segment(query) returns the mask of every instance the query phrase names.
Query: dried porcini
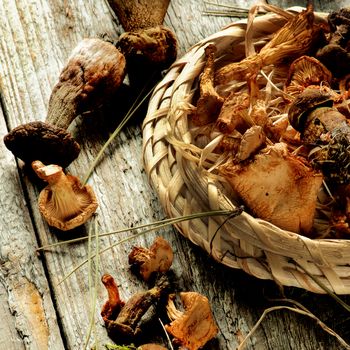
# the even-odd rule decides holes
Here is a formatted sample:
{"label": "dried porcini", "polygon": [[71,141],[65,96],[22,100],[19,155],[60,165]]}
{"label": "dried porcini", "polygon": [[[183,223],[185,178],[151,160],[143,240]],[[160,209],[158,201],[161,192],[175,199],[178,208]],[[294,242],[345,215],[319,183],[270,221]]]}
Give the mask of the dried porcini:
{"label": "dried porcini", "polygon": [[175,34],[168,28],[162,25],[158,25],[153,27],[142,29],[132,32],[127,32],[122,34],[117,42],[117,46],[127,59],[128,65],[136,63],[145,65],[151,65],[160,70],[167,68],[174,62],[177,56],[177,40]]}
{"label": "dried porcini", "polygon": [[80,114],[89,110],[96,108],[112,95],[121,84],[125,76],[126,68],[125,58],[112,44],[99,39],[84,39],[76,46],[61,73],[58,82],[53,89],[49,101],[47,117],[45,122],[37,121],[21,125],[15,128],[4,137],[5,146],[17,157],[21,159],[27,164],[38,159],[47,164],[55,164],[66,167],[77,157],[80,151],[79,145],[66,130],[73,120]]}
{"label": "dried porcini", "polygon": [[[120,307],[120,302],[115,303],[115,297],[112,297],[112,300],[108,300],[108,305],[117,305],[116,309],[111,312],[105,313],[106,308],[103,307],[102,311],[104,311],[103,316],[109,336],[119,342],[129,341],[141,333],[140,325],[142,318],[151,306],[155,304],[160,300],[167,296],[169,292],[170,284],[166,276],[162,275],[156,282],[154,287],[146,291],[138,292],[125,302],[124,306]],[[111,282],[112,277],[108,275],[109,284],[105,284],[109,297],[112,293],[112,296],[118,295],[116,284]]]}
{"label": "dried porcini", "polygon": [[168,271],[172,264],[173,258],[173,253],[172,249],[170,245],[165,239],[161,237],[157,237],[149,249],[141,247],[134,247],[129,255],[129,264],[138,266],[139,273],[144,281],[148,281],[154,273],[164,273]]}
{"label": "dried porcini", "polygon": [[37,175],[49,184],[40,193],[38,201],[39,209],[41,213],[49,225],[64,231],[72,229],[85,223],[95,212],[98,206],[96,198],[92,188],[88,185],[82,186],[78,178],[69,174],[65,174],[60,166],[56,165],[45,165],[40,161],[33,161],[32,167]]}
{"label": "dried porcini", "polygon": [[220,112],[221,108],[223,104],[224,100],[215,90],[214,85],[214,57],[216,50],[215,45],[209,44],[205,49],[206,63],[202,74],[200,80],[200,96],[198,100],[196,110],[191,117],[192,120],[195,125],[199,126],[207,124],[215,120]]}
{"label": "dried porcini", "polygon": [[307,89],[296,97],[289,110],[289,119],[293,127],[301,133],[301,139],[304,144],[309,146],[310,150],[309,157],[313,165],[322,170],[327,179],[331,180],[332,183],[345,184],[349,183],[350,179],[349,167],[350,161],[350,125],[348,119],[335,108],[333,107],[333,100],[326,94],[320,90],[314,89]]}
{"label": "dried porcini", "polygon": [[184,309],[184,312],[176,309],[173,298],[169,298],[167,309],[168,316],[172,321],[169,325],[165,325],[165,330],[175,338],[174,342],[189,350],[196,350],[202,347],[218,333],[218,329],[212,314],[208,299],[204,296],[195,292],[182,292],[180,295]]}
{"label": "dried porcini", "polygon": [[337,79],[350,73],[350,56],[349,51],[350,29],[350,8],[343,8],[338,11],[332,12],[328,15],[328,21],[331,32],[329,36],[329,40],[327,44],[317,51],[316,56],[333,74]]}
{"label": "dried porcini", "polygon": [[289,152],[285,143],[277,143],[272,146],[268,146],[262,150],[247,163],[242,162],[238,163],[230,161],[219,167],[220,173],[225,177],[232,187],[239,195],[243,201],[256,217],[266,220],[274,224],[283,229],[298,233],[302,233],[307,235],[311,232],[316,209],[317,195],[322,185],[323,176],[312,168],[304,161]]}

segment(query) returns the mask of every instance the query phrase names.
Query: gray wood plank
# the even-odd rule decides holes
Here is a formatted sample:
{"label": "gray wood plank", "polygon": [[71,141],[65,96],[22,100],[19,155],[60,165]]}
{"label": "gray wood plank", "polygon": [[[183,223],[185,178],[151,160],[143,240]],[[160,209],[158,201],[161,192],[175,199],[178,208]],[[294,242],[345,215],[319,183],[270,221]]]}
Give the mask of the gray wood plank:
{"label": "gray wood plank", "polygon": [[[77,1],[5,0],[0,5],[0,17],[4,20],[0,27],[0,85],[9,128],[31,120],[44,120],[50,92],[71,49],[84,37],[106,34],[115,39],[122,30],[104,0]],[[173,271],[178,290],[196,290],[208,296],[211,302],[215,317],[220,327],[220,334],[206,349],[235,349],[242,337],[249,332],[263,311],[270,303],[264,296],[276,295],[278,289],[273,282],[259,281],[239,271],[231,270],[214,262],[203,252],[170,228],[159,232],[171,243],[175,252]],[[95,190],[99,201],[98,217],[99,229],[103,232],[150,222],[163,217],[163,212],[153,191],[148,184],[141,162],[141,131],[137,122],[127,128],[110,146],[89,182]],[[62,284],[58,284],[65,274],[87,257],[87,246],[85,242],[56,248],[43,254],[52,292],[56,299],[57,310],[68,349],[82,349],[89,325],[90,298],[86,265]],[[268,317],[248,344],[248,349],[340,349],[335,340],[306,318],[287,312],[279,312]],[[196,0],[172,0],[164,22],[177,33],[180,45],[180,55],[199,40],[215,32],[233,19],[228,18],[203,16],[204,3]],[[83,177],[90,163],[117,124],[112,112],[107,115],[96,113],[77,120],[70,129],[82,147],[82,155],[68,168],[73,174]],[[149,245],[155,234],[149,234],[121,245],[102,255],[99,274],[110,273],[117,277],[121,296],[127,300],[135,291],[145,288],[127,267],[127,255],[133,245]],[[18,170],[22,180],[40,245],[57,242],[73,234],[59,234],[46,226],[36,206],[40,188],[30,180],[21,163]],[[343,315],[336,305],[326,297],[316,296],[292,289],[289,294],[303,301],[323,319],[327,320],[349,338],[345,325],[334,321],[335,315]],[[4,148],[3,153],[8,160],[6,165],[2,165],[7,174],[11,173],[17,180],[12,184],[9,204],[18,215],[26,212],[23,193],[17,175],[17,168],[10,154]],[[107,297],[103,287],[99,284],[97,309],[95,313],[96,334],[92,337],[100,346],[109,341],[98,312]],[[0,340],[11,337],[17,340],[11,309],[5,307],[6,327],[0,328]],[[6,295],[7,285],[11,279],[6,275],[6,271],[1,270],[3,287],[0,291],[0,300],[8,306],[13,295]],[[21,293],[19,287],[12,286],[16,299],[12,307],[19,307],[19,299],[27,298],[31,291],[35,294],[32,281],[25,293]],[[101,249],[131,234],[125,233],[101,238]],[[13,272],[13,280],[21,279],[33,261],[27,258],[26,263]],[[27,244],[21,239],[21,247],[33,260],[35,243]],[[87,233],[87,226],[77,230],[76,235]],[[28,216],[25,230],[33,231]],[[236,1],[241,7],[254,2]],[[16,262],[21,256],[17,250],[13,254]],[[26,335],[30,339],[36,335],[35,331]],[[282,3],[289,6],[292,1]]]}
{"label": "gray wood plank", "polygon": [[[64,349],[49,288],[42,263],[36,253],[37,241],[31,220],[30,214],[26,205],[15,161],[1,142],[0,147],[0,209],[2,214],[0,218],[0,311],[1,318],[0,327],[0,349],[7,349]],[[0,108],[0,134],[1,140],[7,131],[3,114]]]}

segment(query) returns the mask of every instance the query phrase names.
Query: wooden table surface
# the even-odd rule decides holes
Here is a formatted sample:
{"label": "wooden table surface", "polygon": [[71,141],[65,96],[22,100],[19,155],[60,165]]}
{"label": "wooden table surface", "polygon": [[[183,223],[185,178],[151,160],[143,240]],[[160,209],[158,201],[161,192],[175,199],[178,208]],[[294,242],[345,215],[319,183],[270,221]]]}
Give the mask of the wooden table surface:
{"label": "wooden table surface", "polygon": [[[31,179],[20,161],[16,160],[1,141],[0,146],[0,209],[0,349],[83,349],[89,326],[91,302],[88,280],[88,265],[84,265],[62,283],[58,283],[76,266],[88,257],[87,241],[57,247],[41,253],[36,252],[38,247],[87,233],[88,225],[79,228],[76,233],[61,233],[49,228],[38,211],[37,200],[40,189]],[[51,91],[70,52],[82,38],[105,35],[115,40],[123,30],[105,0],[1,0],[0,5],[0,125],[1,137],[17,125],[30,121],[45,119],[48,101]],[[149,246],[156,235],[163,235],[174,248],[175,258],[172,269],[178,291],[198,291],[209,298],[215,318],[220,330],[216,338],[207,345],[205,349],[235,349],[266,308],[282,304],[270,299],[281,295],[275,282],[258,280],[240,271],[227,268],[215,262],[204,252],[189,242],[170,227],[124,243],[101,255],[99,269],[92,263],[92,269],[99,277],[108,272],[116,277],[122,298],[126,300],[134,293],[146,288],[128,268],[127,256],[133,245]],[[142,135],[139,121],[134,121],[111,144],[89,181],[95,190],[99,201],[97,221],[100,233],[152,222],[163,218],[164,214],[142,168]],[[280,310],[269,314],[247,343],[247,349],[310,349],[342,349],[336,339],[324,331],[314,320],[287,310]],[[164,22],[178,35],[180,57],[189,47],[237,18],[207,16],[203,14],[205,3],[198,0],[172,0]],[[79,158],[68,167],[71,172],[82,177],[93,159],[118,123],[113,116],[96,113],[79,119],[69,128],[83,149]],[[328,296],[309,293],[295,288],[284,288],[285,295],[301,303],[350,343],[350,314]],[[94,322],[95,327],[88,348],[96,344],[101,349],[110,342],[100,316],[100,309],[106,299],[106,290],[99,282]],[[347,1],[315,1],[316,10],[325,11],[346,5]],[[100,238],[101,249],[131,234],[128,232]],[[285,6],[304,5],[304,1],[279,1]],[[229,1],[248,8],[253,2],[243,0]],[[159,326],[157,340],[166,344],[166,338]],[[349,297],[341,297],[346,301],[350,301]]]}

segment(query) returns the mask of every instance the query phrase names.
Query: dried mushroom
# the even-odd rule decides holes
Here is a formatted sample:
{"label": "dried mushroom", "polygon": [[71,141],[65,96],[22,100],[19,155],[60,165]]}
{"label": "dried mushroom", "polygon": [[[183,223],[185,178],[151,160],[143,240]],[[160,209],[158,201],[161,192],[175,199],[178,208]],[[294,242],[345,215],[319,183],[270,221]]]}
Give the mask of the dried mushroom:
{"label": "dried mushroom", "polygon": [[142,29],[132,32],[127,32],[122,34],[117,42],[117,46],[121,52],[125,55],[128,65],[135,63],[152,65],[160,70],[167,68],[173,63],[177,56],[177,40],[174,33],[168,28],[162,25],[158,25],[153,27]]}
{"label": "dried mushroom", "polygon": [[328,43],[320,49],[318,51],[316,56],[333,74],[337,79],[350,73],[350,56],[349,51],[350,29],[350,8],[343,8],[336,12],[332,12],[327,16],[331,31]]}
{"label": "dried mushroom", "polygon": [[98,206],[96,198],[92,188],[88,185],[82,186],[78,178],[69,174],[65,174],[60,166],[56,165],[45,165],[39,161],[33,161],[32,167],[37,175],[49,184],[40,193],[38,201],[39,209],[41,213],[49,225],[64,231],[72,229],[85,223],[95,212]]}
{"label": "dried mushroom", "polygon": [[167,272],[170,268],[172,264],[173,260],[173,253],[172,249],[170,245],[166,240],[161,237],[157,237],[149,249],[141,247],[134,247],[129,255],[129,264],[137,266],[140,274],[144,281],[148,281],[154,273],[163,273]]}
{"label": "dried mushroom", "polygon": [[10,131],[4,138],[4,142],[7,148],[17,157],[29,164],[36,159],[40,159],[43,163],[48,164],[54,163],[60,165],[64,168],[68,166],[71,162],[77,158],[80,152],[80,146],[66,130],[40,121],[36,121],[20,125]]}
{"label": "dried mushroom", "polygon": [[[102,315],[104,319],[109,336],[119,342],[129,341],[141,333],[140,323],[141,323],[143,317],[150,307],[166,296],[168,294],[170,285],[166,276],[162,275],[156,282],[154,287],[146,291],[136,293],[120,308],[117,302],[117,309],[109,314],[112,318],[107,318],[105,313]],[[104,285],[108,291],[108,295],[115,295],[118,293],[117,288],[115,283],[109,283]],[[115,304],[113,299],[108,301],[109,305]],[[105,307],[101,310],[104,311]],[[113,277],[109,277],[110,280]]]}
{"label": "dried mushroom", "polygon": [[18,126],[8,133],[4,138],[5,145],[17,157],[21,159],[27,164],[38,159],[47,164],[56,164],[66,168],[78,155],[81,149],[78,144],[66,130],[73,120],[80,114],[98,107],[104,101],[113,94],[121,84],[124,78],[126,65],[124,56],[111,44],[99,39],[83,39],[73,51],[61,73],[58,82],[53,89],[49,101],[47,117],[45,122],[32,122]]}
{"label": "dried mushroom", "polygon": [[204,296],[195,292],[182,292],[180,295],[184,308],[184,312],[177,310],[174,304],[173,298],[169,298],[167,309],[168,316],[172,321],[169,325],[165,325],[165,330],[175,338],[174,342],[189,350],[196,350],[202,347],[218,333],[218,329],[212,314],[208,299]]}
{"label": "dried mushroom", "polygon": [[350,180],[349,165],[350,167],[350,124],[348,119],[335,108],[333,107],[333,101],[330,96],[317,89],[307,89],[296,98],[289,110],[289,119],[291,123],[301,134],[301,141],[310,146],[310,153],[309,157],[313,165],[322,170],[327,179],[331,180],[332,183],[347,184]]}
{"label": "dried mushroom", "polygon": [[295,156],[288,151],[286,144],[282,143],[278,143],[272,146],[268,146],[259,152],[252,160],[247,163],[235,163],[230,161],[223,165],[219,169],[220,173],[225,177],[232,187],[255,216],[262,219],[270,222],[283,229],[298,233],[302,233],[307,235],[311,234],[316,209],[317,195],[322,185],[323,176],[306,164],[306,162]]}
{"label": "dried mushroom", "polygon": [[217,84],[226,84],[233,80],[238,80],[245,81],[256,75],[263,67],[277,63],[286,58],[297,57],[308,52],[323,36],[322,31],[322,25],[316,24],[314,20],[313,6],[309,3],[307,9],[297,14],[282,27],[260,51],[260,52],[249,56],[239,62],[231,63],[219,69],[215,78]]}
{"label": "dried mushroom", "polygon": [[168,349],[163,346],[159,345],[160,344],[148,343],[150,344],[145,344],[138,347],[137,350],[166,350]]}
{"label": "dried mushroom", "polygon": [[287,80],[285,84],[285,89],[288,94],[295,95],[301,93],[304,89],[311,85],[325,85],[329,86],[331,82],[332,78],[332,74],[320,61],[313,57],[304,55],[293,61],[289,69]]}
{"label": "dried mushroom", "polygon": [[119,313],[121,309],[125,304],[120,297],[118,288],[113,277],[108,274],[104,274],[101,279],[102,282],[106,289],[108,293],[108,299],[103,306],[101,311],[101,315],[104,321],[107,322],[112,319],[115,319]]}
{"label": "dried mushroom", "polygon": [[214,58],[216,50],[215,45],[211,44],[205,48],[206,63],[202,74],[200,80],[200,96],[198,100],[196,110],[193,114],[191,119],[195,125],[199,126],[207,124],[211,122],[215,121],[220,111],[223,104],[224,100],[215,90],[214,85]]}

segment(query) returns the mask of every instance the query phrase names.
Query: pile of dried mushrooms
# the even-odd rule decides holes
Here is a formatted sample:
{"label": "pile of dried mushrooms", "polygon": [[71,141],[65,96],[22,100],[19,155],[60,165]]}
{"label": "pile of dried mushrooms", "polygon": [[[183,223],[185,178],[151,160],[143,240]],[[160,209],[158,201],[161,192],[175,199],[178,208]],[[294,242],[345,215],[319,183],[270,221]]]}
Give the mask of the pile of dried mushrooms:
{"label": "pile of dried mushrooms", "polygon": [[[223,65],[217,56],[215,44],[208,44],[205,49],[206,62],[199,81],[200,93],[193,110],[190,120],[194,143],[203,149],[210,147],[213,157],[208,158],[207,169],[225,178],[244,204],[247,211],[257,217],[270,222],[283,229],[311,237],[322,238],[326,237],[347,238],[350,233],[350,185],[349,181],[350,147],[349,102],[350,86],[348,82],[350,75],[350,9],[345,9],[329,14],[327,19],[316,18],[311,5],[307,9],[294,16],[257,52],[252,52],[243,60]],[[254,47],[252,42],[245,47]]]}

